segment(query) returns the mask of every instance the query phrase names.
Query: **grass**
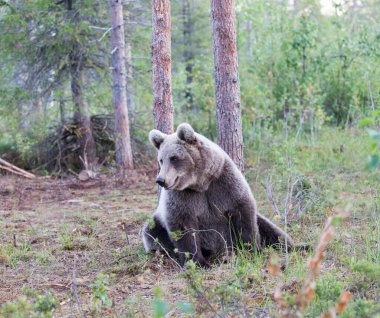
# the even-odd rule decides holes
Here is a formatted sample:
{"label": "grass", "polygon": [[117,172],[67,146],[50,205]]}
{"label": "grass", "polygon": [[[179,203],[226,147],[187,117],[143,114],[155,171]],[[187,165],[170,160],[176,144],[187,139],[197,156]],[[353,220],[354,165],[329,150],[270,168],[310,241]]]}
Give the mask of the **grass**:
{"label": "grass", "polygon": [[19,245],[20,246],[15,246],[11,244],[7,244],[0,246],[0,253],[7,264],[13,267],[16,267],[17,263],[20,262],[24,262],[29,260],[29,259],[32,255],[30,252],[30,246],[28,242],[24,242]]}
{"label": "grass", "polygon": [[[244,310],[249,315],[278,317],[279,306],[272,298],[279,285],[288,304],[296,306],[296,296],[301,290],[309,271],[307,260],[311,253],[291,252],[287,258],[284,252],[267,249],[261,254],[252,255],[243,250],[232,256],[231,260],[206,271],[190,266],[185,272],[179,272],[169,259],[160,254],[146,255],[139,236],[140,227],[156,206],[156,189],[153,182],[139,182],[138,177],[126,186],[115,185],[112,180],[101,187],[86,189],[74,189],[59,181],[33,184],[27,183],[32,181],[10,178],[3,182],[14,190],[4,198],[4,207],[0,212],[0,301],[6,309],[21,296],[28,311],[36,309],[36,299],[26,295],[23,286],[32,286],[38,295],[55,298],[57,303],[50,299],[51,306],[46,307],[57,316],[80,316],[80,310],[91,316],[160,317],[169,311],[172,316],[187,317],[244,316]],[[246,147],[246,176],[257,200],[260,212],[268,216],[285,228],[284,211],[288,210],[287,228],[297,243],[317,243],[327,218],[339,212],[346,212],[350,216],[345,222],[337,226],[334,238],[329,242],[316,284],[314,298],[303,312],[304,317],[318,317],[337,303],[342,292],[347,291],[353,296],[346,309],[339,317],[370,317],[380,310],[379,302],[380,260],[379,171],[364,169],[371,145],[365,132],[360,130],[341,130],[324,128],[312,146],[307,135],[291,136],[287,140],[281,135],[263,134]],[[274,253],[281,270],[276,277],[267,271]],[[72,278],[74,271],[77,283],[74,289]],[[17,246],[13,246],[13,233],[17,238]],[[80,305],[73,295],[77,289]],[[287,204],[289,196],[293,198],[293,205]]]}

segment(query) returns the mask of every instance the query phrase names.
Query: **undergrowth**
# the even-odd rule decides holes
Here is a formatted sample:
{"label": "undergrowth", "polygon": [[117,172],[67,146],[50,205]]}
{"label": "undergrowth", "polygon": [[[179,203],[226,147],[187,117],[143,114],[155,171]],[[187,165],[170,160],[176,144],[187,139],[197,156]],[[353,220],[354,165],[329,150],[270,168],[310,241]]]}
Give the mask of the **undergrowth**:
{"label": "undergrowth", "polygon": [[[313,248],[310,252],[296,251],[287,253],[269,248],[258,254],[253,254],[242,249],[233,254],[228,262],[217,264],[210,270],[198,269],[191,261],[182,272],[163,255],[146,255],[138,233],[142,223],[150,214],[156,195],[154,186],[140,192],[129,189],[111,190],[101,195],[93,193],[88,201],[100,203],[93,210],[74,202],[70,203],[65,219],[58,224],[49,241],[39,245],[31,244],[27,237],[38,235],[43,228],[26,229],[14,245],[10,239],[7,244],[0,245],[0,264],[5,271],[33,266],[37,272],[75,255],[88,262],[85,268],[78,269],[78,273],[89,275],[78,288],[78,294],[85,314],[96,316],[155,317],[173,316],[184,317],[277,317],[300,312],[303,317],[331,317],[338,306],[344,307],[338,317],[379,317],[380,263],[379,169],[366,169],[368,156],[374,149],[365,130],[357,129],[344,130],[325,128],[314,138],[313,145],[307,134],[285,136],[262,131],[245,146],[246,176],[259,205],[259,211],[287,230],[297,243],[309,243]],[[316,254],[317,244],[323,236],[326,219],[341,213],[347,214],[345,221],[334,226],[335,232],[325,247],[312,288],[313,292],[305,307],[301,306],[300,295],[305,294],[305,284],[310,276],[309,258]],[[20,299],[3,303],[2,316],[13,317],[10,313],[24,311],[32,317],[49,313],[39,311],[39,298],[24,291]],[[72,294],[73,286],[68,284],[69,291],[56,290],[51,294],[62,303]],[[44,292],[38,294],[46,296],[50,313],[57,313],[65,306],[55,302]],[[28,217],[23,213],[17,213],[4,220],[16,224],[28,222]],[[70,274],[72,264],[70,260],[67,266]]]}

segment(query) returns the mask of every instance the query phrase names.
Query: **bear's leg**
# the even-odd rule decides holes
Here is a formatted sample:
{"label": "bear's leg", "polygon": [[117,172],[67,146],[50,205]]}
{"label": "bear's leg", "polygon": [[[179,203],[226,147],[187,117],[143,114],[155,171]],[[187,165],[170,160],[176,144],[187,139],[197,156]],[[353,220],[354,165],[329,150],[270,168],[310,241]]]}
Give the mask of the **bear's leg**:
{"label": "bear's leg", "polygon": [[[258,226],[257,225],[256,216],[251,212],[254,209],[248,210],[249,208],[240,210],[244,212],[233,213],[231,216],[232,228],[232,233],[235,247],[242,243],[247,244],[251,246],[251,248],[255,248],[260,251],[261,249],[261,238],[259,232]],[[251,211],[246,213],[244,211]]]}
{"label": "bear's leg", "polygon": [[283,245],[286,241],[289,248],[292,248],[294,245],[293,241],[289,235],[287,234],[265,217],[257,213],[257,220],[259,231],[263,245]]}
{"label": "bear's leg", "polygon": [[165,252],[172,256],[174,255],[174,246],[169,236],[167,230],[163,226],[159,219],[155,216],[153,219],[153,225],[149,227],[149,222],[146,222],[143,227],[141,234],[145,249],[147,253],[153,251],[157,250]]}
{"label": "bear's leg", "polygon": [[200,234],[190,230],[184,230],[180,238],[174,241],[174,246],[178,249],[178,253],[179,259],[181,266],[184,266],[187,261],[192,260],[200,266],[206,268],[211,267],[203,255],[201,245],[198,236]]}

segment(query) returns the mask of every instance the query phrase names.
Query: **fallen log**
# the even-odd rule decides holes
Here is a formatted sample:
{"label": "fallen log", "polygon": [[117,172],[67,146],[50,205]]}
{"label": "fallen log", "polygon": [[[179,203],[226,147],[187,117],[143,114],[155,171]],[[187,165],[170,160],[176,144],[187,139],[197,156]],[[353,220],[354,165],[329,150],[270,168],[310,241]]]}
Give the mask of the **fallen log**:
{"label": "fallen log", "polygon": [[36,176],[35,175],[24,170],[0,158],[0,169],[2,169],[18,175],[23,176],[30,179],[36,178]]}

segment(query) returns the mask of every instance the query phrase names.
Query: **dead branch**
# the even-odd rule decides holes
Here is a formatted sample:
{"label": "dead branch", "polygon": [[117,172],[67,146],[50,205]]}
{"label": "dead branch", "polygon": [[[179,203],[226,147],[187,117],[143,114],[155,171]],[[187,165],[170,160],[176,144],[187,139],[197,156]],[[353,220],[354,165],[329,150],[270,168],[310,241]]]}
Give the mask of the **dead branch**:
{"label": "dead branch", "polygon": [[23,176],[30,179],[36,178],[36,176],[35,175],[24,170],[20,168],[19,168],[12,164],[0,158],[0,169],[3,169],[15,174]]}
{"label": "dead branch", "polygon": [[81,303],[78,294],[77,281],[76,277],[77,265],[77,257],[78,256],[74,255],[73,267],[72,278],[72,285],[71,285],[74,295],[77,305],[81,318],[84,318],[84,316]]}

